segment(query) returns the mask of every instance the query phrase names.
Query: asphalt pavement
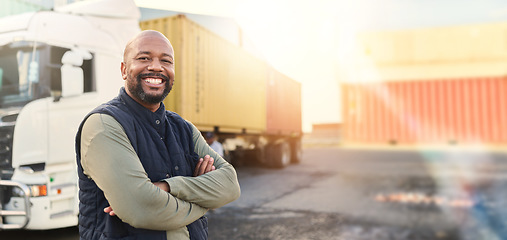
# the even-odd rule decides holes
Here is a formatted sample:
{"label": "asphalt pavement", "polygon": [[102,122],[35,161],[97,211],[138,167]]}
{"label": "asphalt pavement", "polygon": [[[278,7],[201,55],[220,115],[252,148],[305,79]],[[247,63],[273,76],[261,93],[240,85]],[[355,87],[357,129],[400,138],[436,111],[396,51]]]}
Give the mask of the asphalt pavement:
{"label": "asphalt pavement", "polygon": [[[507,198],[503,190],[506,185],[507,159],[506,153],[470,150],[405,149],[401,150],[343,148],[334,146],[305,148],[302,162],[283,169],[266,168],[251,164],[236,167],[242,191],[240,198],[224,207],[208,212],[210,239],[335,239],[358,240],[419,240],[450,239],[455,240],[506,239],[505,231]],[[46,239],[65,240],[78,239],[77,227],[46,231],[0,231],[0,239]]]}

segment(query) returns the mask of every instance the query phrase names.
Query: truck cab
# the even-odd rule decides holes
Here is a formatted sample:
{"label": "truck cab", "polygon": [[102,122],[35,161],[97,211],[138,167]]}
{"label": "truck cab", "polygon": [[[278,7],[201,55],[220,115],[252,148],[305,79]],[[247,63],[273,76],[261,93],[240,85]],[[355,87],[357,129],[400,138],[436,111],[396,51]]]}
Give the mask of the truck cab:
{"label": "truck cab", "polygon": [[128,40],[140,31],[138,24],[139,11],[133,1],[111,0],[90,2],[80,2],[52,11],[44,11],[21,14],[0,19],[0,229],[51,229],[77,225],[78,205],[78,191],[74,141],[78,126],[88,112],[100,104],[116,96],[123,83],[120,71],[123,49]]}

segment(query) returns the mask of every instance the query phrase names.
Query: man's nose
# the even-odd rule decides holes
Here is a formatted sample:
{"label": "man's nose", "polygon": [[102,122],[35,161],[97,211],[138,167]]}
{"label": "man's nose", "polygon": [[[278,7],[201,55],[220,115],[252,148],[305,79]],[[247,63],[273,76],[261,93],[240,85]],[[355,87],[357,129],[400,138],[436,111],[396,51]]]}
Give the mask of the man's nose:
{"label": "man's nose", "polygon": [[161,60],[156,59],[153,59],[149,65],[148,68],[148,70],[153,71],[162,71],[163,69],[163,67],[160,61]]}

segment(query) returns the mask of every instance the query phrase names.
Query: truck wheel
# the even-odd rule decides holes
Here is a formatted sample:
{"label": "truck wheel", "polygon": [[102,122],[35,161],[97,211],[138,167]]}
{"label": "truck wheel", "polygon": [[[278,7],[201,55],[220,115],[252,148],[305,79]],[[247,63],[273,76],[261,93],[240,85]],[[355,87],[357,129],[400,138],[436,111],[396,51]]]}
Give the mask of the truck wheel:
{"label": "truck wheel", "polygon": [[244,150],[244,160],[250,164],[263,164],[265,163],[265,159],[264,149],[262,148],[254,148],[256,149],[252,149]]}
{"label": "truck wheel", "polygon": [[265,164],[266,160],[265,158],[266,154],[265,151],[265,147],[258,147],[254,150],[253,155],[253,159],[256,163]]}
{"label": "truck wheel", "polygon": [[241,148],[237,148],[236,150],[232,151],[228,151],[227,161],[232,165],[235,166],[239,166],[243,165],[244,157],[244,150]]}
{"label": "truck wheel", "polygon": [[233,155],[231,151],[227,150],[224,150],[224,157],[223,155],[224,161],[225,159],[228,163],[233,164],[233,158],[232,154]]}
{"label": "truck wheel", "polygon": [[273,156],[272,161],[273,166],[279,168],[283,168],[289,165],[291,161],[291,152],[289,144],[290,143],[284,142],[274,146],[274,152]]}
{"label": "truck wheel", "polygon": [[302,161],[302,157],[303,153],[302,151],[301,140],[299,139],[292,141],[291,148],[291,162],[294,163],[299,163]]}

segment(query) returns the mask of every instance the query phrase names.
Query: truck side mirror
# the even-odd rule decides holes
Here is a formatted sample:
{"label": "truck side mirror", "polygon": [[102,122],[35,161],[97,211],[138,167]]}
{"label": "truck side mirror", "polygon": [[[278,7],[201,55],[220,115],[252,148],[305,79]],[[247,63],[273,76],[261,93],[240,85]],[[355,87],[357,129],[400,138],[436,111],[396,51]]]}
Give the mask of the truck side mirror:
{"label": "truck side mirror", "polygon": [[64,97],[75,96],[83,94],[84,90],[84,73],[81,67],[83,63],[83,57],[78,52],[72,51],[66,51],[62,58],[61,77],[62,85],[62,89],[61,96]]}

